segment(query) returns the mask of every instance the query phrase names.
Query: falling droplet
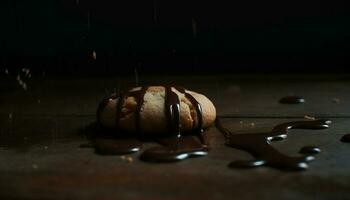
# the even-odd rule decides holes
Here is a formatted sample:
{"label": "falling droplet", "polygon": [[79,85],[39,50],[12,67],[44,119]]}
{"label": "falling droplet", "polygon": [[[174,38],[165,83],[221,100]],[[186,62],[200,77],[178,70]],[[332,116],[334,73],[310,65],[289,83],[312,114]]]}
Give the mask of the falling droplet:
{"label": "falling droplet", "polygon": [[90,13],[88,10],[87,15],[87,30],[90,31]]}
{"label": "falling droplet", "polygon": [[135,82],[136,86],[139,86],[139,80],[138,71],[136,67],[134,68]]}
{"label": "falling droplet", "polygon": [[196,38],[197,32],[197,24],[195,19],[193,17],[192,19],[192,25],[193,37]]}
{"label": "falling droplet", "polygon": [[154,22],[157,23],[158,15],[157,8],[157,4],[156,0],[153,0],[153,14]]}
{"label": "falling droplet", "polygon": [[95,51],[93,51],[92,53],[92,57],[95,61],[97,59],[97,55]]}
{"label": "falling droplet", "polygon": [[8,69],[5,69],[5,74],[7,74],[8,76],[9,73]]}
{"label": "falling droplet", "polygon": [[22,86],[25,91],[27,90],[27,84],[23,82]]}
{"label": "falling droplet", "polygon": [[30,74],[30,69],[28,68],[29,69],[25,69],[25,70],[24,73],[25,71],[25,76],[31,75]]}
{"label": "falling droplet", "polygon": [[16,79],[21,87],[26,91],[27,89],[27,84],[22,80],[21,79],[20,75],[17,75]]}

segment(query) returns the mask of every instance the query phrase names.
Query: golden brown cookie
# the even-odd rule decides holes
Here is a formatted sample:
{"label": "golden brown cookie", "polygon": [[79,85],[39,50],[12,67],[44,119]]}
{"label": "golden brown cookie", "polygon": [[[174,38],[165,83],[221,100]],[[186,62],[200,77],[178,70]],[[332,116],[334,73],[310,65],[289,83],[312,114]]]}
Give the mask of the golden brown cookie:
{"label": "golden brown cookie", "polygon": [[[145,133],[162,133],[176,130],[176,126],[178,126],[179,131],[189,131],[191,130],[205,128],[209,126],[215,121],[216,115],[216,110],[213,104],[208,98],[201,94],[178,87],[151,86],[147,87],[140,87],[134,88],[118,97],[114,95],[104,100],[100,105],[97,114],[98,120],[103,126],[111,128],[119,128],[123,130],[133,132],[137,131]],[[175,113],[178,112],[179,116]]]}

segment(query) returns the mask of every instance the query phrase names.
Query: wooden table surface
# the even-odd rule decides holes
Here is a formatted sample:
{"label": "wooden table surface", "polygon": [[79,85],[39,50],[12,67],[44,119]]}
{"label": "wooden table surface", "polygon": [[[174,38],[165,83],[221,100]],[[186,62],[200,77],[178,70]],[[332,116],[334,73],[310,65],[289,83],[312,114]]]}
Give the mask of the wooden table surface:
{"label": "wooden table surface", "polygon": [[[225,126],[234,132],[244,133],[268,131],[281,122],[288,122],[303,119],[305,115],[318,118],[328,118],[334,122],[329,129],[319,130],[292,130],[286,140],[272,143],[277,149],[290,155],[297,155],[300,148],[306,145],[316,145],[322,150],[306,171],[290,172],[267,167],[262,167],[251,169],[232,169],[227,166],[231,161],[239,159],[251,159],[251,154],[225,146],[223,136],[214,126],[207,130],[212,149],[208,156],[190,159],[175,163],[156,164],[143,162],[138,159],[139,153],[123,156],[103,156],[95,154],[93,149],[79,147],[88,141],[84,133],[95,120],[95,112],[98,103],[105,94],[134,83],[133,78],[107,77],[53,77],[33,74],[33,78],[26,79],[27,90],[23,89],[14,75],[1,75],[0,84],[0,199],[163,199],[324,199],[350,199],[350,144],[339,142],[341,136],[350,132],[350,75],[316,75],[308,76],[302,75],[242,76],[236,75],[191,77],[179,76],[140,77],[140,84],[159,84],[170,83],[184,86],[202,93],[212,99]],[[307,99],[303,105],[282,105],[277,100],[289,94],[299,95]],[[146,144],[146,148],[155,144]]]}

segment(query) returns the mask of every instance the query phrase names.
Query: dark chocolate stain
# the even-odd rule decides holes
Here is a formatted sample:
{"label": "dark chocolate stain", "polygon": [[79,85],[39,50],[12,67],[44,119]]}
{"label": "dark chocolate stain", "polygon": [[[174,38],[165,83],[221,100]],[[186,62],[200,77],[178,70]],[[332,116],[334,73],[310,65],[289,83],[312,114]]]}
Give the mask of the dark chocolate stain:
{"label": "dark chocolate stain", "polygon": [[114,139],[106,138],[108,139],[102,138],[97,138],[94,140],[95,146],[95,150],[97,154],[106,155],[122,155],[127,154],[134,153],[139,151],[142,145],[142,142],[136,139]]}
{"label": "dark chocolate stain", "polygon": [[305,101],[305,99],[299,96],[288,96],[281,98],[279,101],[280,103],[285,104],[297,104],[304,103]]}
{"label": "dark chocolate stain", "polygon": [[321,149],[317,147],[313,146],[304,146],[306,147],[302,147],[299,152],[299,153],[304,154],[316,154],[321,152]]}
{"label": "dark chocolate stain", "polygon": [[326,120],[304,121],[298,121],[285,123],[275,126],[271,132],[263,133],[241,134],[235,134],[231,132],[227,129],[223,127],[218,118],[216,124],[217,128],[222,132],[226,140],[226,145],[235,148],[247,151],[248,152],[253,155],[256,159],[251,161],[234,161],[229,164],[230,167],[238,168],[242,168],[262,166],[270,166],[276,168],[288,170],[304,170],[308,168],[308,162],[314,160],[314,157],[309,155],[294,157],[283,154],[271,146],[271,142],[278,140],[282,140],[286,138],[288,133],[288,130],[293,129],[321,129],[328,128],[331,122],[332,121]]}
{"label": "dark chocolate stain", "polygon": [[202,144],[194,135],[187,135],[185,136],[181,136],[181,140],[177,136],[161,139],[157,139],[158,143],[162,144],[164,146],[158,146],[145,150],[142,154],[140,158],[145,161],[152,162],[174,162],[186,159],[187,158],[207,155],[209,150],[207,146]]}
{"label": "dark chocolate stain", "polygon": [[86,143],[80,145],[80,148],[95,148],[95,153],[101,155],[120,155],[133,153],[137,152],[141,149],[144,142],[141,138],[136,137],[134,133],[125,133],[118,129],[110,129],[102,127],[99,123],[93,123],[88,126],[84,131],[85,136],[89,139],[90,142]]}
{"label": "dark chocolate stain", "polygon": [[267,162],[263,160],[255,160],[249,161],[241,160],[237,160],[232,162],[229,164],[229,167],[234,168],[251,168],[261,166],[265,164]]}
{"label": "dark chocolate stain", "polygon": [[346,143],[350,143],[350,134],[345,134],[347,135],[342,136],[341,141],[342,142]]}

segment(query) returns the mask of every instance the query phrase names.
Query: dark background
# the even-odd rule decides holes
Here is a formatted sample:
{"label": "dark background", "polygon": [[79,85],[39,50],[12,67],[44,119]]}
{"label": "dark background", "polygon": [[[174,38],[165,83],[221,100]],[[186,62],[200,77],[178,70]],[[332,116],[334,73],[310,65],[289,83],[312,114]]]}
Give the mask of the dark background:
{"label": "dark background", "polygon": [[346,66],[350,63],[346,49],[349,45],[349,29],[350,15],[343,1],[255,1],[251,0],[226,2],[216,1],[171,1],[149,0],[142,1],[72,0],[1,0],[0,5],[0,39],[1,63],[0,70],[17,70],[23,67],[29,68],[33,71],[45,71],[60,74],[110,74],[119,72],[132,73],[136,67],[142,73],[187,73],[264,72],[347,72]]}

